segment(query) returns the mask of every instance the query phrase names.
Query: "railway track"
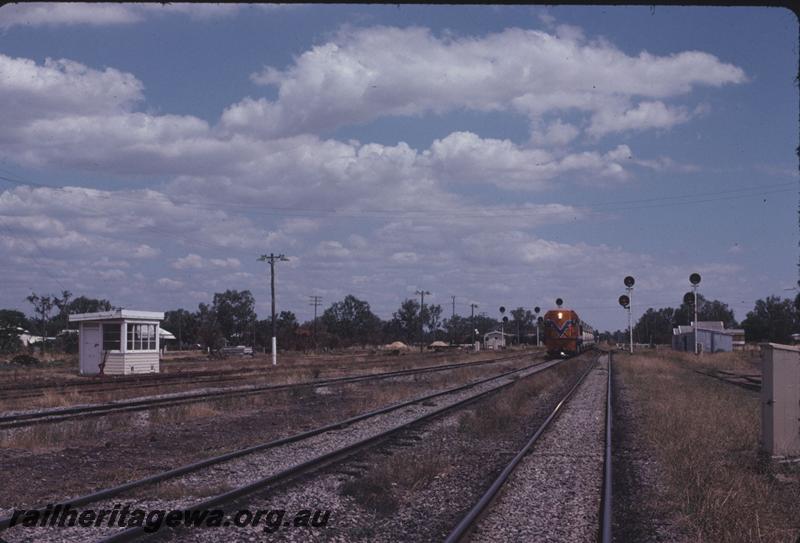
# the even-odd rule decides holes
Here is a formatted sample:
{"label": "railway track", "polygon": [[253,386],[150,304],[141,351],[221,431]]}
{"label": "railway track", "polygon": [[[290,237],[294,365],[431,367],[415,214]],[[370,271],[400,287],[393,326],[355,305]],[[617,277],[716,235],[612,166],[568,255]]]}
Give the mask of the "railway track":
{"label": "railway track", "polygon": [[[511,386],[519,379],[527,378],[562,364],[562,360],[542,361],[446,390],[422,396],[272,442],[257,445],[163,472],[135,481],[63,501],[75,507],[115,497],[135,489],[191,474],[196,479],[203,470],[212,467],[228,474],[236,471],[230,462],[249,462],[241,472],[246,474],[244,483],[228,491],[193,504],[181,504],[182,508],[209,509],[234,502],[241,497],[347,458],[360,451],[384,442],[415,426],[474,403]],[[132,528],[121,532],[101,534],[101,541],[129,541],[145,534],[144,528]],[[343,445],[325,446],[330,440],[326,435],[332,432],[344,432],[346,428],[353,433],[350,440]],[[281,469],[269,470],[268,462],[261,455],[266,453],[282,459]],[[9,528],[11,515],[0,519],[0,530]],[[62,537],[62,532],[54,533],[50,531],[35,535]],[[373,425],[368,433],[359,424],[368,423]],[[267,475],[255,479],[258,468]],[[294,445],[294,450],[285,450]]]}
{"label": "railway track", "polygon": [[[558,466],[549,464],[554,454],[550,451],[542,452],[542,457],[533,458],[529,456],[550,425],[573,397],[592,371],[598,371],[592,365],[563,397],[532,436],[510,461],[472,507],[461,518],[445,539],[445,543],[456,543],[472,539],[480,541],[502,541],[510,538],[529,540],[537,534],[553,540],[596,540],[602,543],[612,543],[612,514],[613,500],[611,453],[612,449],[611,434],[613,413],[612,402],[611,355],[607,355],[607,369],[602,461],[602,487],[597,516],[597,531],[588,538],[585,530],[581,539],[576,532],[558,533],[542,530],[547,521],[541,520],[548,515],[531,511],[529,506],[535,504],[546,509],[548,500],[559,501],[548,491],[538,493],[531,483],[543,478],[542,471]],[[514,473],[524,462],[534,464],[545,459],[544,465],[531,468],[534,477],[526,475],[514,490],[507,488]],[[567,504],[554,504],[549,516],[559,524],[573,520],[564,514],[566,508],[573,507],[574,497],[567,497]],[[557,487],[558,491],[580,493],[582,484],[577,473],[569,475],[569,480],[560,481]],[[503,497],[502,511],[492,519],[493,509],[501,493]],[[513,536],[502,530],[510,525],[515,529]],[[526,521],[538,523],[532,528],[523,527]]]}
{"label": "railway track", "polygon": [[760,375],[754,374],[741,374],[724,370],[699,370],[695,369],[694,372],[744,389],[749,391],[758,392],[761,390],[762,380]]}
{"label": "railway track", "polygon": [[176,374],[160,374],[171,376],[167,379],[145,382],[129,381],[131,382],[103,383],[96,382],[53,385],[41,387],[22,387],[18,389],[0,390],[0,401],[42,398],[48,394],[69,395],[73,394],[86,395],[125,391],[150,388],[157,388],[173,386],[188,386],[235,381],[242,381],[253,378],[253,374],[264,374],[263,368],[255,369],[237,370],[234,375],[228,376],[211,373],[210,371],[208,375],[198,376],[175,373]]}
{"label": "railway track", "polygon": [[[251,379],[254,375],[258,377],[264,376],[264,364],[228,369],[178,371],[153,374],[122,376],[85,377],[76,381],[56,383],[19,383],[0,386],[0,401],[43,397],[47,394],[90,394],[123,391],[144,388],[153,388],[169,386],[179,386]],[[320,370],[320,365],[303,364],[291,367],[293,371],[309,369],[309,371]],[[353,364],[344,364],[337,362],[338,366],[328,366],[324,369],[346,370],[352,368]]]}
{"label": "railway track", "polygon": [[50,409],[0,416],[0,430],[10,429],[48,423],[55,423],[84,418],[182,405],[213,400],[243,397],[275,391],[310,388],[385,379],[467,368],[506,362],[530,356],[529,354],[516,354],[511,356],[492,359],[432,366],[387,372],[349,376],[287,384],[270,384],[200,392],[180,393],[155,398],[124,400],[91,405]]}

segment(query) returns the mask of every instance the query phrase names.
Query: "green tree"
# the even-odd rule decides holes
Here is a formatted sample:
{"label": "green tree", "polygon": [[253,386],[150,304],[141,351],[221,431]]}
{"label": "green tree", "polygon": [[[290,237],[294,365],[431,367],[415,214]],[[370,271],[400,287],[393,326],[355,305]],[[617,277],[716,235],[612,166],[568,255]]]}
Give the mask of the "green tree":
{"label": "green tree", "polygon": [[22,347],[22,343],[19,338],[20,333],[29,326],[27,317],[20,311],[16,310],[2,309],[0,312],[0,353],[6,354],[18,352]]}
{"label": "green tree", "polygon": [[510,311],[512,318],[509,328],[509,331],[518,335],[518,343],[525,341],[526,334],[528,334],[533,328],[535,317],[533,312],[522,307],[519,307]]}
{"label": "green tree", "polygon": [[219,349],[224,345],[225,339],[215,311],[213,307],[207,304],[201,303],[195,316],[197,324],[197,337],[202,347],[215,351]]}
{"label": "green tree", "polygon": [[488,316],[484,313],[476,314],[474,320],[475,324],[475,328],[477,331],[475,340],[482,341],[485,334],[492,331],[501,329],[501,321],[497,319]]}
{"label": "green tree", "polygon": [[165,311],[165,317],[161,326],[166,330],[175,335],[178,342],[178,348],[182,350],[188,345],[194,345],[198,343],[198,324],[196,315],[184,309]]}
{"label": "green tree", "polygon": [[469,317],[463,317],[457,314],[443,321],[442,326],[446,332],[448,337],[455,343],[459,344],[464,343],[469,343],[471,340],[471,326]]}
{"label": "green tree", "polygon": [[67,313],[69,314],[90,313],[112,311],[114,308],[108,300],[88,298],[84,296],[81,296],[69,302],[67,306]]}
{"label": "green tree", "polygon": [[420,323],[420,304],[413,299],[407,299],[402,302],[400,307],[397,311],[393,313],[393,317],[388,327],[389,330],[399,335],[401,339],[407,343],[413,343],[419,339]]}
{"label": "green tree", "polygon": [[52,318],[50,329],[55,331],[56,334],[63,330],[67,329],[69,326],[68,320],[69,310],[69,303],[72,293],[66,290],[63,290],[60,298],[53,295],[53,304],[59,311],[57,315]]}
{"label": "green tree", "polygon": [[490,317],[483,313],[474,315],[474,328],[473,325],[473,319],[469,316],[465,316],[455,315],[451,318],[444,321],[443,326],[447,332],[449,337],[453,337],[456,343],[471,343],[473,336],[473,330],[478,329],[474,336],[476,340],[482,340],[483,335],[489,331],[501,329],[499,321]]}
{"label": "green tree", "polygon": [[334,303],[322,313],[320,320],[326,332],[337,336],[343,345],[377,343],[381,327],[381,320],[372,312],[368,303],[359,299],[352,295],[347,295],[342,301]]}
{"label": "green tree", "polygon": [[[734,317],[733,311],[724,303],[717,300],[707,300],[702,294],[698,294],[697,299],[698,303],[697,314],[697,318],[699,322],[708,321],[721,321],[726,328],[736,328],[738,324]],[[694,319],[694,309],[692,305],[684,302],[675,311],[675,325],[689,325]]]}
{"label": "green tree", "polygon": [[256,318],[254,298],[249,290],[240,291],[232,290],[227,290],[223,293],[215,293],[211,310],[215,315],[220,330],[224,338],[232,344],[245,344],[247,339],[252,336],[252,325]]}
{"label": "green tree", "polygon": [[429,335],[430,333],[435,341],[436,338],[436,333],[442,325],[441,317],[442,313],[442,307],[438,304],[434,305],[430,304],[426,304],[421,313],[421,318],[424,326],[427,330]]}
{"label": "green tree", "polygon": [[792,299],[782,299],[777,296],[770,296],[765,299],[757,300],[753,310],[749,312],[742,324],[748,341],[786,343],[791,343],[791,334],[798,331],[799,325],[798,313]]}
{"label": "green tree", "polygon": [[279,349],[292,350],[296,350],[301,347],[303,343],[297,333],[299,329],[299,323],[294,313],[290,311],[281,311],[277,317],[277,337]]}
{"label": "green tree", "polygon": [[676,319],[676,310],[673,308],[663,308],[656,310],[652,308],[648,308],[646,312],[640,317],[633,330],[634,336],[638,342],[657,344],[671,344],[673,329],[679,324]]}
{"label": "green tree", "polygon": [[[299,339],[297,333],[300,326],[294,313],[290,311],[282,311],[277,315],[276,322],[276,338],[278,346],[278,351],[291,350],[304,347],[307,341]],[[262,349],[266,352],[271,351],[272,325],[271,318],[256,321],[256,347]]]}
{"label": "green tree", "polygon": [[50,319],[50,314],[55,305],[54,297],[49,295],[45,296],[39,296],[35,292],[25,298],[33,306],[35,318],[42,340],[40,347],[41,352],[44,352],[48,334],[48,326]]}

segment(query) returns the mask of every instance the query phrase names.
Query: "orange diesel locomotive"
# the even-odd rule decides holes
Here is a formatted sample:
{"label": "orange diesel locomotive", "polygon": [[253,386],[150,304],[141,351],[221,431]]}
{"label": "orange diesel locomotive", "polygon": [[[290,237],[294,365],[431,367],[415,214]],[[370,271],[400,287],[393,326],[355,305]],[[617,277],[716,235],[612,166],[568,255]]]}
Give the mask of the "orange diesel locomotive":
{"label": "orange diesel locomotive", "polygon": [[544,342],[549,356],[571,356],[594,347],[595,340],[592,328],[582,321],[574,310],[561,308],[562,301],[559,297],[556,301],[557,308],[546,312],[543,319],[544,329]]}

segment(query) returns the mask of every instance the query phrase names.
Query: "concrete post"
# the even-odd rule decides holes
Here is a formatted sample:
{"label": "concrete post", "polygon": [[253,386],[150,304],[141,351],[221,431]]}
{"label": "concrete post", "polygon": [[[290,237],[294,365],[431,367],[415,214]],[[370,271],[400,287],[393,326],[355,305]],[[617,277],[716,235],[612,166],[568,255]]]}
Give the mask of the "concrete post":
{"label": "concrete post", "polygon": [[762,366],[761,410],[761,443],[764,450],[773,456],[800,456],[800,347],[769,343],[761,344]]}

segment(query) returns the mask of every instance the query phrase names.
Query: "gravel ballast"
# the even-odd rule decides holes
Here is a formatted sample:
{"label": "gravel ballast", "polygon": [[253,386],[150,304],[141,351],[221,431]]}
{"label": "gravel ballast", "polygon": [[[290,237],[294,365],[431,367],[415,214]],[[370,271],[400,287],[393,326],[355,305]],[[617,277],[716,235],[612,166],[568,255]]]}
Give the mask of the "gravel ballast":
{"label": "gravel ballast", "polygon": [[[495,396],[483,399],[471,408],[454,412],[405,432],[387,444],[359,453],[346,461],[311,474],[303,479],[243,498],[232,510],[246,508],[252,510],[283,509],[288,517],[302,509],[330,511],[329,521],[325,527],[309,528],[288,526],[266,536],[268,541],[341,541],[351,543],[386,543],[398,541],[442,541],[463,511],[467,510],[519,448],[537,428],[590,361],[568,361],[561,367],[519,383]],[[245,542],[266,540],[261,526],[225,531],[226,541]],[[219,537],[218,530],[193,530],[177,533],[177,540],[211,542]],[[518,413],[508,424],[493,416],[499,405],[517,405]],[[479,420],[497,420],[498,428],[476,425],[475,414]],[[501,408],[500,413],[511,413]]]}
{"label": "gravel ballast", "polygon": [[[92,509],[110,509],[119,502],[146,510],[165,509],[183,509],[191,506],[207,496],[220,493],[232,487],[249,483],[338,448],[376,434],[409,421],[428,412],[494,387],[508,378],[482,384],[468,390],[439,398],[434,402],[426,402],[409,406],[399,411],[376,417],[339,430],[221,464],[211,469],[170,481],[171,493],[155,492],[151,489],[136,496],[123,496],[101,503],[93,504]],[[12,529],[1,534],[10,541],[79,541],[92,540],[114,532],[105,527],[93,529],[65,529],[59,530],[30,528],[22,530]],[[167,497],[174,492],[177,497]],[[532,369],[525,373],[537,371]]]}
{"label": "gravel ballast", "polygon": [[470,541],[489,542],[513,541],[562,542],[596,541],[599,525],[599,511],[602,485],[607,375],[607,359],[603,357],[597,367],[593,369],[538,442],[517,467],[471,535]]}

